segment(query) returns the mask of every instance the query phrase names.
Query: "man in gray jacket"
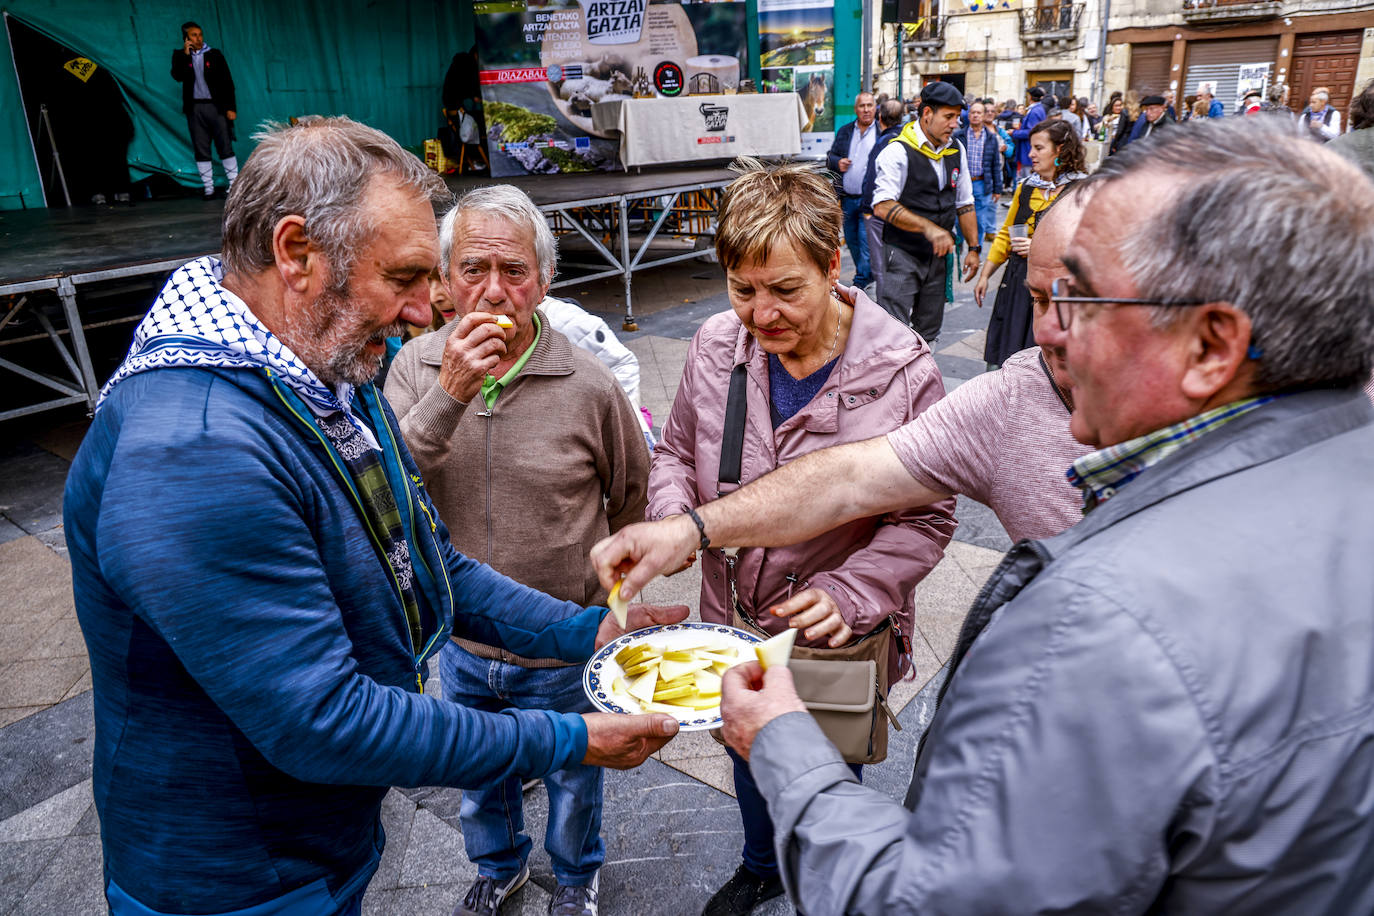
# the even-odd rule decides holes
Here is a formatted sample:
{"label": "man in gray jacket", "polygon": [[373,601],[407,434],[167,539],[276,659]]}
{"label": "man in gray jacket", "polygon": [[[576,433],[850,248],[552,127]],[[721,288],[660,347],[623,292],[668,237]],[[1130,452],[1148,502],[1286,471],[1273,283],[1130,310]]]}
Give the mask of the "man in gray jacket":
{"label": "man in gray jacket", "polygon": [[[1061,535],[1013,547],[969,615],[904,807],[858,783],[800,704],[786,668],[736,667],[725,679],[725,736],[749,762],[772,815],[784,886],[808,916],[844,913],[1349,913],[1374,911],[1374,569],[1374,410],[1360,391],[1374,360],[1374,190],[1353,165],[1268,123],[1225,118],[1172,133],[1107,161],[1064,261],[1070,275],[1056,285],[1053,304],[1075,394],[1072,432],[1098,450],[1075,461],[1070,477],[1085,491],[1087,518]],[[1348,254],[1319,277],[1304,269],[1335,243]],[[1246,193],[1260,177],[1266,195]]]}

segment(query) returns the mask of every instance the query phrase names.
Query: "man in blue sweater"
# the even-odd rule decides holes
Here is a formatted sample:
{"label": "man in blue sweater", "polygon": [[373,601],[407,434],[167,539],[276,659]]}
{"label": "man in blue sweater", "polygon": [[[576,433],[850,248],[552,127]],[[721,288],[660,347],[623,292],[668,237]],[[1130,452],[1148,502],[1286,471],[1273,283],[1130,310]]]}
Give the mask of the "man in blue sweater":
{"label": "man in blue sweater", "polygon": [[[521,710],[485,714],[423,694],[426,661],[453,631],[522,655],[580,661],[621,631],[603,607],[582,608],[520,585],[453,550],[390,410],[371,384],[390,336],[429,319],[427,279],[438,258],[432,204],[448,195],[441,182],[387,136],[347,119],[330,119],[266,134],[241,174],[225,210],[223,257],[194,260],[174,273],[138,330],[127,358],[108,383],[67,482],[64,509],[78,614],[91,659],[95,701],[94,793],[101,820],[107,899],[114,916],[178,913],[324,916],[356,914],[384,843],[378,812],[388,785],[485,785],[510,776],[542,776],[573,763],[635,767],[678,730],[670,716],[581,715]],[[638,608],[631,626],[682,619],[687,609]]]}
{"label": "man in blue sweater", "polygon": [[1016,143],[1016,161],[1018,174],[1030,166],[1029,152],[1030,148],[1030,136],[1032,129],[1046,118],[1047,114],[1044,102],[1045,90],[1037,86],[1030,88],[1027,94],[1032,103],[1028,109],[1018,128],[1012,131],[1012,136]]}

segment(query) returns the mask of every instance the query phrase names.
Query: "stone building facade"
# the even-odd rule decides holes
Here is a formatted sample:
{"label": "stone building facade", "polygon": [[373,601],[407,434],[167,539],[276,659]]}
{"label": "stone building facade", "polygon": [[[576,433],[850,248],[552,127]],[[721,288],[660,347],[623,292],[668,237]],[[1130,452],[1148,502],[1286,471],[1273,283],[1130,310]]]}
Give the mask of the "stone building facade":
{"label": "stone building facade", "polygon": [[[1172,90],[1180,101],[1208,82],[1229,112],[1234,111],[1241,92],[1252,87],[1265,91],[1277,84],[1289,86],[1289,106],[1300,111],[1316,86],[1329,88],[1332,105],[1344,113],[1353,93],[1374,76],[1374,2],[1351,0],[1083,0],[1079,2],[1043,2],[1039,0],[922,0],[918,17],[901,27],[901,93],[910,99],[932,78],[953,82],[968,95],[1021,100],[1029,86],[1041,85],[1061,96],[1069,92],[1101,103],[1112,91],[1134,89],[1142,95]],[[896,95],[898,86],[897,26],[875,22],[873,38],[876,89]]]}

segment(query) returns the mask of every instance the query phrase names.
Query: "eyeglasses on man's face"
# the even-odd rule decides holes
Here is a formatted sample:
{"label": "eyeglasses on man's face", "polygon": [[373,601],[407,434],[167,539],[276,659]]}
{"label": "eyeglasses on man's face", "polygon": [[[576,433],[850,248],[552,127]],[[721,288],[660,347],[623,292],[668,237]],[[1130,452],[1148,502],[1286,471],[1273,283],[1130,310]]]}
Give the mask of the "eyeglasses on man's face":
{"label": "eyeglasses on man's face", "polygon": [[1108,304],[1177,307],[1186,307],[1199,306],[1207,303],[1200,301],[1179,302],[1154,299],[1131,298],[1092,297],[1069,295],[1070,287],[1070,278],[1057,278],[1052,281],[1050,300],[1054,306],[1061,331],[1067,332],[1073,321],[1073,309],[1065,307],[1080,304]]}

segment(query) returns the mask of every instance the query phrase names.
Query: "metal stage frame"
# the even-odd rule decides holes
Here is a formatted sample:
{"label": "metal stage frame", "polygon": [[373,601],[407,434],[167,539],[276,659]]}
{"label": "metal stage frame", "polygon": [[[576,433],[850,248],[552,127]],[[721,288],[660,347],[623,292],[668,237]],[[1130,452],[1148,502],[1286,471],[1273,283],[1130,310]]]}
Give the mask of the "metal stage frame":
{"label": "metal stage frame", "polygon": [[[714,235],[714,215],[718,207],[720,190],[731,182],[729,178],[633,193],[596,197],[540,206],[555,232],[564,235],[574,232],[587,241],[604,260],[604,264],[587,265],[563,261],[560,266],[591,267],[593,272],[555,281],[551,289],[619,275],[623,277],[625,293],[625,314],[621,325],[624,331],[638,331],[633,311],[632,276],[635,271],[714,254],[714,247],[708,247],[645,260],[653,243],[665,226],[671,224],[670,234],[698,239]],[[649,230],[632,250],[632,226],[647,225]],[[605,243],[612,237],[619,242],[619,256],[611,251]]]}
{"label": "metal stage frame", "polygon": [[[141,205],[131,210],[91,211],[5,211],[0,214],[4,258],[0,260],[0,354],[9,346],[47,338],[59,354],[66,377],[1,356],[0,367],[50,391],[53,397],[0,412],[0,421],[80,403],[92,413],[102,383],[94,371],[85,330],[139,320],[141,315],[83,323],[78,295],[82,288],[118,280],[169,274],[188,260],[218,252],[220,241],[216,216],[220,205],[177,201]],[[582,176],[535,176],[507,179],[449,177],[446,182],[456,193],[501,180],[525,189],[557,235],[584,239],[602,262],[561,261],[559,267],[589,271],[556,279],[551,289],[617,276],[624,278],[624,331],[639,330],[633,312],[632,279],[635,272],[688,259],[713,255],[713,245],[702,247],[699,240],[713,236],[719,193],[735,176],[724,168],[694,168]],[[658,257],[650,255],[653,244],[667,235],[693,238],[695,249]],[[43,332],[5,339],[5,330],[27,309]],[[147,222],[149,216],[165,217],[168,224],[156,223],[155,241]],[[122,230],[141,221],[139,233]],[[18,238],[25,240],[23,252],[11,242]]]}
{"label": "metal stage frame", "polygon": [[[50,340],[70,375],[70,381],[0,356],[0,367],[56,392],[56,397],[0,412],[0,421],[82,402],[86,403],[88,414],[93,412],[101,385],[94,371],[84,332],[89,329],[138,320],[141,316],[91,323],[81,322],[77,300],[77,286],[160,273],[170,273],[191,258],[182,258],[97,270],[13,283],[0,283],[0,297],[15,300],[7,302],[4,317],[0,319],[0,334],[27,307],[45,333],[6,340],[0,336],[0,347],[27,342],[45,337]],[[56,327],[40,302],[31,301],[29,294],[45,291],[53,292],[60,303],[66,327]],[[70,337],[70,346],[63,341],[63,336]]]}

